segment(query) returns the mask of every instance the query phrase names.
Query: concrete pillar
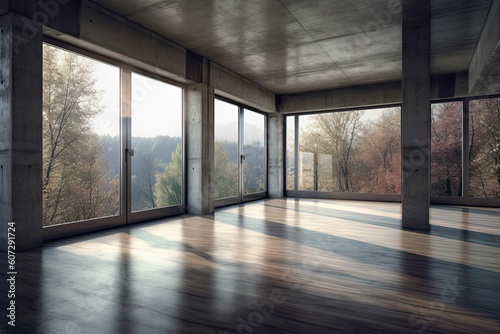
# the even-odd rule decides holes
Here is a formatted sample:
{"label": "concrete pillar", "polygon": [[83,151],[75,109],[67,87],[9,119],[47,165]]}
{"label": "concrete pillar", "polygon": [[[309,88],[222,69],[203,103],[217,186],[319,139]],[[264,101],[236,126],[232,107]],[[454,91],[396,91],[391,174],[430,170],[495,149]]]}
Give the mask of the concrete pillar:
{"label": "concrete pillar", "polygon": [[188,213],[197,214],[205,214],[214,212],[214,182],[213,178],[214,168],[214,89],[210,85],[203,83],[199,83],[187,87],[185,91],[186,138],[187,174],[187,209]]}
{"label": "concrete pillar", "polygon": [[[0,251],[7,251],[9,236],[14,236],[16,251],[42,246],[42,32],[41,27],[36,26],[27,19],[13,13],[9,13],[0,17]],[[15,233],[8,235],[9,231],[9,222],[15,222]]]}
{"label": "concrete pillar", "polygon": [[430,88],[430,0],[421,0],[417,1],[403,0],[402,67],[402,198],[402,222],[403,228],[426,230],[430,229],[429,220],[430,188]]}
{"label": "concrete pillar", "polygon": [[268,144],[267,148],[268,152],[268,196],[272,198],[280,198],[284,196],[284,135],[284,119],[282,114],[278,113],[268,114]]}

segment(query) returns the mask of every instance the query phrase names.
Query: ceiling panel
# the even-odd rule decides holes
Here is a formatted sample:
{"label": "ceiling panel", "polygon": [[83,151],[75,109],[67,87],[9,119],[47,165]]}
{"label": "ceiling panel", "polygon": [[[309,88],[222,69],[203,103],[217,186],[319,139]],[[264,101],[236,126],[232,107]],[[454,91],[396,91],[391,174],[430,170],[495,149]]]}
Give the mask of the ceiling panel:
{"label": "ceiling panel", "polygon": [[[311,70],[284,76],[273,76],[266,78],[258,79],[258,82],[269,89],[279,94],[286,94],[299,93],[307,91],[314,91],[323,90],[327,87],[332,88],[352,86],[352,81],[346,76],[344,72],[339,69],[331,68],[326,69],[320,69],[316,71],[311,71]],[[257,82],[257,79],[251,78],[253,81]]]}
{"label": "ceiling panel", "polygon": [[402,70],[402,61],[400,60],[390,60],[377,63],[358,64],[350,66],[343,66],[342,69],[345,74],[351,79],[353,85],[364,85],[374,83],[387,82],[399,80],[401,78]]}
{"label": "ceiling panel", "polygon": [[[93,0],[98,4],[251,80],[277,93],[301,92],[395,80],[401,78],[401,2],[390,0],[192,0]],[[492,0],[431,0],[431,69],[433,73],[449,73],[467,70]]]}
{"label": "ceiling panel", "polygon": [[390,27],[369,33],[369,35],[363,33],[359,34],[347,35],[326,40],[319,42],[319,45],[325,50],[335,63],[341,66],[360,64],[365,65],[371,63],[376,64],[385,61],[399,59],[401,58],[401,30],[396,27]]}
{"label": "ceiling panel", "polygon": [[242,36],[229,36],[219,39],[215,43],[204,46],[202,51],[212,60],[217,62],[247,55],[266,52],[282,51],[300,46],[314,43],[314,41],[300,25],[297,21],[272,30],[254,33],[247,32]]}

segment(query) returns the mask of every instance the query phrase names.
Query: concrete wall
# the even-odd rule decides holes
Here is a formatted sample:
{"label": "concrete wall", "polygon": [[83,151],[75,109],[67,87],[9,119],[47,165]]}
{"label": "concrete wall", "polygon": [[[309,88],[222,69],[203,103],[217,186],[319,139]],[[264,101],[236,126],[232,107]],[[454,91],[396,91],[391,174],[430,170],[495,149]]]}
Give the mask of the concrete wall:
{"label": "concrete wall", "polygon": [[284,196],[284,175],[285,171],[284,152],[285,147],[284,138],[284,116],[280,113],[268,114],[268,129],[267,133],[268,140],[268,144],[267,148],[268,152],[267,164],[268,170],[268,195],[272,198],[279,198]]}
{"label": "concrete wall", "polygon": [[205,84],[201,83],[188,86],[185,93],[185,101],[184,106],[185,110],[186,130],[186,153],[187,161],[186,165],[187,193],[187,213],[200,214],[212,213],[214,210],[214,182],[213,178],[214,166],[214,93],[213,88]]}
{"label": "concrete wall", "polygon": [[220,95],[255,108],[265,112],[271,113],[276,111],[276,95],[270,91],[263,88],[240,76],[216,64],[212,63],[210,70],[210,83],[216,90],[216,94]]}
{"label": "concrete wall", "polygon": [[[17,39],[22,33],[22,28],[26,21],[16,14],[10,13],[0,17],[0,251],[7,251],[8,240],[11,236],[15,242],[15,251],[41,246],[42,242],[42,56],[42,39],[41,30],[34,30],[28,39],[22,40]],[[15,222],[15,233],[9,236],[9,229],[8,222]]]}

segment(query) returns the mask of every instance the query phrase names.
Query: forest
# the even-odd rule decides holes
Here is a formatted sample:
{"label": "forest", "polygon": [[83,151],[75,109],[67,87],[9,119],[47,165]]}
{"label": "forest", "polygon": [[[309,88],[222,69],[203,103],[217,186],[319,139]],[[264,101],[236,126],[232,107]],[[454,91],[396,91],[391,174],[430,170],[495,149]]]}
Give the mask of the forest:
{"label": "forest", "polygon": [[[401,190],[401,144],[400,107],[370,110],[327,113],[299,116],[299,136],[298,179],[297,190],[332,192],[351,192],[385,194],[399,194]],[[500,198],[500,98],[470,100],[468,119],[470,132],[463,136],[463,106],[461,101],[431,104],[431,196],[463,196],[462,166],[462,153],[463,140],[468,140],[468,150],[465,157],[469,165],[469,196],[483,198]],[[287,189],[294,190],[295,145],[293,126],[288,125],[287,138]],[[294,115],[286,120],[293,123]]]}

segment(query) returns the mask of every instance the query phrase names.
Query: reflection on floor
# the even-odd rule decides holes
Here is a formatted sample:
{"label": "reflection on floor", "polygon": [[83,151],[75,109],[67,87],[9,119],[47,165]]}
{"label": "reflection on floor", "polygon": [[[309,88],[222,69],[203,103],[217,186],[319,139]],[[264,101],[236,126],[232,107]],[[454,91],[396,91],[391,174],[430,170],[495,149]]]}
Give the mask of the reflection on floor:
{"label": "reflection on floor", "polygon": [[[221,209],[211,216],[186,216],[47,243],[43,249],[17,254],[16,333],[194,333],[199,334],[274,333],[500,333],[500,209],[436,206],[431,208],[431,232],[425,233],[400,229],[401,204],[301,199],[274,199]],[[6,332],[13,329],[1,323]]]}

